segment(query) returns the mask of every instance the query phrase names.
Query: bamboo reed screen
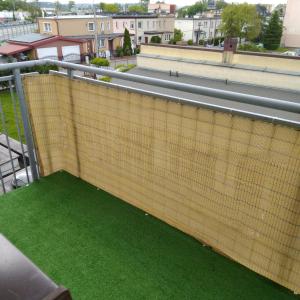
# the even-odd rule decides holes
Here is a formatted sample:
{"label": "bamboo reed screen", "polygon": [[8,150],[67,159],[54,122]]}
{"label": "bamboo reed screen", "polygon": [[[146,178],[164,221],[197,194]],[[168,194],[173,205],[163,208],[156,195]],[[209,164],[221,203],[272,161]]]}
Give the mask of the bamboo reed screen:
{"label": "bamboo reed screen", "polygon": [[41,166],[44,175],[63,169],[140,208],[203,241],[251,269],[299,293],[300,285],[300,132],[295,129],[225,113],[180,104],[115,88],[107,87],[54,75],[45,75],[23,79]]}

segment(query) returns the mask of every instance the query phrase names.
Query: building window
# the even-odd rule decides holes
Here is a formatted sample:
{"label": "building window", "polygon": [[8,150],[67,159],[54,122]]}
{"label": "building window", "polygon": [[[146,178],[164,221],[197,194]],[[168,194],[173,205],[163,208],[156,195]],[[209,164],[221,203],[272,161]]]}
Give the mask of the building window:
{"label": "building window", "polygon": [[105,46],[105,39],[101,39],[103,38],[99,39],[99,46],[100,48],[104,48]]}
{"label": "building window", "polygon": [[204,22],[204,27],[207,27],[207,21]]}
{"label": "building window", "polygon": [[107,30],[110,30],[110,22],[107,22]]}
{"label": "building window", "polygon": [[151,22],[147,21],[147,29],[149,29],[150,25],[150,23]]}
{"label": "building window", "polygon": [[51,26],[51,24],[49,23],[44,23],[44,31],[47,32],[51,32],[52,31]]}
{"label": "building window", "polygon": [[115,24],[116,28],[117,30],[118,28],[118,24],[117,20]]}
{"label": "building window", "polygon": [[153,29],[155,29],[155,21],[153,21]]}
{"label": "building window", "polygon": [[94,22],[88,22],[88,31],[94,31],[95,30],[95,26]]}
{"label": "building window", "polygon": [[130,21],[130,29],[134,29],[134,21]]}
{"label": "building window", "polygon": [[159,23],[159,28],[161,28],[161,21],[157,22]]}
{"label": "building window", "polygon": [[169,34],[165,34],[165,41],[170,41],[171,37],[171,35]]}
{"label": "building window", "polygon": [[142,22],[140,20],[138,23],[138,28],[141,29],[142,29]]}
{"label": "building window", "polygon": [[104,31],[104,23],[102,21],[100,24],[100,31]]}
{"label": "building window", "polygon": [[142,37],[140,35],[138,38],[138,42],[141,42],[142,41]]}

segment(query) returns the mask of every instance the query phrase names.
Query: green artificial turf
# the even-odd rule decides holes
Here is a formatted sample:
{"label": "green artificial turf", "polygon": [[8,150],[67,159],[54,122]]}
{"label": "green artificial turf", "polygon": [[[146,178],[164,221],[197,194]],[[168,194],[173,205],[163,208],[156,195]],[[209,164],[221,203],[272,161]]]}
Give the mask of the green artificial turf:
{"label": "green artificial turf", "polygon": [[[13,102],[12,104],[11,96],[9,91],[1,91],[0,93],[0,97],[1,105],[2,105],[5,118],[5,126],[9,136],[19,141],[18,134],[13,107]],[[22,120],[16,94],[14,93],[15,98],[16,102],[16,107],[20,124],[21,136],[24,143],[24,136],[23,131]],[[1,115],[0,118],[0,133],[4,132],[4,130],[3,125],[1,119]]]}
{"label": "green artificial turf", "polygon": [[83,181],[64,172],[59,172],[43,179],[29,186],[0,197],[0,231],[56,282],[70,288],[74,299],[201,299],[205,300],[216,299],[268,299],[272,300],[299,299],[289,291],[234,262],[214,252],[207,247],[203,247],[201,243],[138,209]]}

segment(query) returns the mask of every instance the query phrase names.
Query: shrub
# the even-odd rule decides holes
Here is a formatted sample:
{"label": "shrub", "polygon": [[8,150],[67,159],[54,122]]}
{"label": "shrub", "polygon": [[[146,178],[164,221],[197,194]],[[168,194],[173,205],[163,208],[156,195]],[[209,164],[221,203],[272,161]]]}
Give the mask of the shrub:
{"label": "shrub", "polygon": [[224,37],[219,37],[215,38],[213,44],[214,42],[214,46],[218,46],[224,41]]}
{"label": "shrub", "polygon": [[187,41],[188,46],[189,45],[193,45],[193,39],[192,41],[191,39]]}
{"label": "shrub", "polygon": [[35,66],[33,69],[33,71],[38,72],[41,74],[49,74],[49,71],[52,70],[58,71],[59,70],[58,66],[54,65],[42,65],[40,66]]}
{"label": "shrub", "polygon": [[109,61],[107,59],[103,58],[95,58],[91,60],[91,63],[99,67],[102,66],[109,66]]}
{"label": "shrub", "polygon": [[199,45],[203,45],[201,46],[205,45],[205,41],[202,39],[199,40]]}
{"label": "shrub", "polygon": [[256,45],[252,43],[248,44],[240,45],[238,49],[239,50],[244,51],[259,52],[265,52],[265,49],[257,46],[258,45]]}
{"label": "shrub", "polygon": [[158,36],[152,36],[150,42],[153,43],[161,43],[161,38]]}
{"label": "shrub", "polygon": [[109,76],[104,76],[99,79],[100,80],[106,82],[111,82],[112,78]]}
{"label": "shrub", "polygon": [[117,69],[121,72],[126,72],[130,70],[136,66],[135,64],[130,64],[126,65],[123,64],[119,65],[118,65],[114,68]]}
{"label": "shrub", "polygon": [[116,56],[119,57],[123,57],[124,55],[123,48],[119,46],[116,48]]}

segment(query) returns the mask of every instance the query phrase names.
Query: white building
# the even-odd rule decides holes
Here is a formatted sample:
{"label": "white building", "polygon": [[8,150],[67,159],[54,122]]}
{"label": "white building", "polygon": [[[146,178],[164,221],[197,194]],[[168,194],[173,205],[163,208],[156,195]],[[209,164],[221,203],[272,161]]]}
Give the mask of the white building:
{"label": "white building", "polygon": [[176,5],[174,4],[169,4],[162,2],[159,2],[155,3],[149,3],[148,6],[148,13],[152,13],[167,14],[175,14],[176,9]]}
{"label": "white building", "polygon": [[300,48],[300,20],[299,16],[300,12],[300,0],[288,0],[286,8],[286,11],[284,19],[283,27],[283,31],[282,44],[286,47]]}
{"label": "white building", "polygon": [[200,16],[197,18],[191,18],[175,19],[175,28],[180,29],[183,33],[183,40],[187,41],[192,39],[194,43],[198,43],[201,40],[206,40],[215,38],[221,36],[221,33],[219,29],[221,24],[221,16],[219,15],[211,16]]}
{"label": "white building", "polygon": [[148,43],[151,41],[151,37],[156,36],[160,37],[162,43],[169,43],[170,39],[173,38],[174,32],[174,16],[170,15],[163,16],[153,15],[136,16],[136,15],[128,15],[123,16],[113,16],[113,33],[124,33],[125,28],[129,29],[129,33],[134,35],[133,41],[134,45],[138,45],[141,43]]}

